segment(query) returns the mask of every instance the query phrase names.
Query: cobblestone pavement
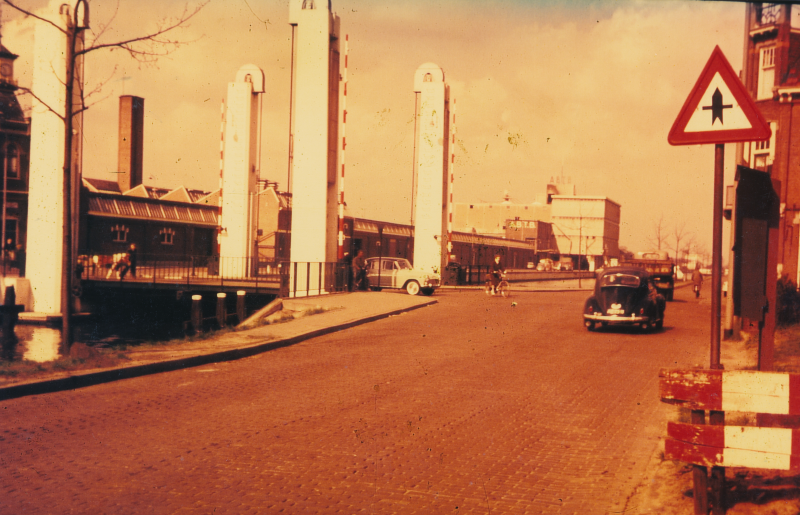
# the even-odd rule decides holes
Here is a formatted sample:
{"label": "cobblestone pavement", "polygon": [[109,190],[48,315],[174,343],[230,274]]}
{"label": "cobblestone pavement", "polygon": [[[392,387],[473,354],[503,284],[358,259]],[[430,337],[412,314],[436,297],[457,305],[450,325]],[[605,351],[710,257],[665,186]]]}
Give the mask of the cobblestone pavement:
{"label": "cobblestone pavement", "polygon": [[[622,513],[664,430],[665,409],[657,398],[658,368],[702,363],[707,355],[708,307],[683,297],[668,306],[665,331],[651,335],[628,331],[587,333],[579,323],[585,292],[521,293],[509,299],[489,298],[474,290],[437,293],[438,304],[244,359],[78,389],[0,401],[0,513],[492,513]],[[376,302],[392,293],[375,293]]]}

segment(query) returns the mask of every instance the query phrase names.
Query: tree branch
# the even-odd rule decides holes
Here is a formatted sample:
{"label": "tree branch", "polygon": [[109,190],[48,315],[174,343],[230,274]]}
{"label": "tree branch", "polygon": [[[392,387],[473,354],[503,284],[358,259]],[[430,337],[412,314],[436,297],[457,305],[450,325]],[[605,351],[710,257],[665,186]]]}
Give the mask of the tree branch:
{"label": "tree branch", "polygon": [[[166,39],[160,39],[160,37],[174,30],[183,26],[196,15],[211,1],[207,0],[191,11],[185,5],[183,14],[167,25],[159,28],[153,33],[116,42],[110,43],[98,43],[96,38],[94,43],[75,53],[76,57],[87,54],[96,50],[119,48],[128,52],[134,59],[147,62],[155,59],[142,59],[142,57],[148,57],[153,58],[159,56],[167,55],[175,50],[185,42]],[[151,49],[141,49],[134,47],[138,43],[149,43],[153,45],[160,45],[172,47],[163,52],[158,52]],[[105,32],[105,27],[101,30]]]}
{"label": "tree branch", "polygon": [[17,87],[25,93],[29,94],[48,110],[57,116],[63,121],[66,120],[64,116],[55,110],[40,98],[30,89],[22,86]]}
{"label": "tree branch", "polygon": [[9,0],[3,0],[3,2],[19,12],[23,14],[27,17],[32,17],[36,19],[51,25],[66,35],[66,30],[55,23],[47,19],[37,15],[31,12],[16,5]]}

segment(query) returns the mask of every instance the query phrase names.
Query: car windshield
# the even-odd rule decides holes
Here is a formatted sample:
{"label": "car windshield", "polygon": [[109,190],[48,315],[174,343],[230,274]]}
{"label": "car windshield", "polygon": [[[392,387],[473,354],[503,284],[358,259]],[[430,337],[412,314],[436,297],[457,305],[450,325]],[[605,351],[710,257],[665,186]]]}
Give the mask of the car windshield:
{"label": "car windshield", "polygon": [[612,274],[604,275],[601,279],[601,287],[615,287],[619,286],[636,288],[640,285],[640,281],[639,277],[633,275],[617,273],[618,274]]}

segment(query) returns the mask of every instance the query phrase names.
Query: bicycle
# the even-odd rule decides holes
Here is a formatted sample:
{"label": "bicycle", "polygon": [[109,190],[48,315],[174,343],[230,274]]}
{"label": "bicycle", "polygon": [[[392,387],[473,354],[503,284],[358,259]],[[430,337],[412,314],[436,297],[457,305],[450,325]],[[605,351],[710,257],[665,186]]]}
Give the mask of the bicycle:
{"label": "bicycle", "polygon": [[[510,294],[510,287],[508,282],[505,278],[506,274],[502,272],[500,281],[495,289],[496,294],[507,298]],[[492,278],[491,274],[487,274],[484,291],[488,295],[492,295]]]}

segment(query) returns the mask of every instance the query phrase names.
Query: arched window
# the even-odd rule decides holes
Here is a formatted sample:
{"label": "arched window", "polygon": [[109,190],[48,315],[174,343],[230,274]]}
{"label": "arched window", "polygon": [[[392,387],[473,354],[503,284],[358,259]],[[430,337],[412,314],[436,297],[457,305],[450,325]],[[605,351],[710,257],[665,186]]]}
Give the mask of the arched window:
{"label": "arched window", "polygon": [[121,224],[118,224],[111,227],[112,238],[114,242],[127,242],[127,237],[129,230],[126,226]]}
{"label": "arched window", "polygon": [[5,157],[3,161],[4,171],[8,179],[19,179],[20,175],[20,162],[19,155],[20,153],[18,147],[14,144],[8,144],[5,149]]}
{"label": "arched window", "polygon": [[430,73],[426,73],[426,74],[423,78],[423,82],[433,82],[432,74]]}

